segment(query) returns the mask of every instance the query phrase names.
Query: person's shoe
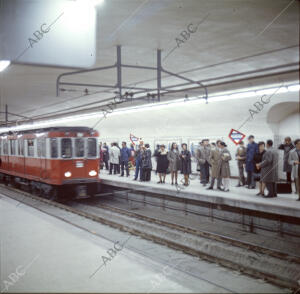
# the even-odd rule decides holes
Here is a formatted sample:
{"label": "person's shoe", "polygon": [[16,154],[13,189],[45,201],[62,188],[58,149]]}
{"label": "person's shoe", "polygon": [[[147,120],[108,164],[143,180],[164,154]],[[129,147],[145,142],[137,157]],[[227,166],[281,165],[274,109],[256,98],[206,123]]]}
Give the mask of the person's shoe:
{"label": "person's shoe", "polygon": [[138,178],[133,178],[134,181],[138,180],[136,179]]}
{"label": "person's shoe", "polygon": [[218,190],[223,191],[224,191],[224,189],[220,187],[217,187]]}
{"label": "person's shoe", "polygon": [[159,181],[157,183],[159,184],[163,182]]}
{"label": "person's shoe", "polygon": [[300,201],[300,198],[298,198],[297,201]]}
{"label": "person's shoe", "polygon": [[125,174],[121,174],[120,177],[123,177],[124,175]]}
{"label": "person's shoe", "polygon": [[171,184],[172,185],[174,185],[173,181]]}
{"label": "person's shoe", "polygon": [[176,180],[175,185],[178,185],[177,181]]}
{"label": "person's shoe", "polygon": [[205,183],[203,183],[203,187],[204,187],[208,184]]}
{"label": "person's shoe", "polygon": [[242,185],[240,183],[235,186],[237,187],[241,187]]}
{"label": "person's shoe", "polygon": [[269,195],[263,195],[264,198],[273,198],[273,196],[272,196],[268,194]]}
{"label": "person's shoe", "polygon": [[229,189],[225,189],[222,191],[226,192],[229,192]]}
{"label": "person's shoe", "polygon": [[209,186],[206,190],[213,190],[213,187]]}
{"label": "person's shoe", "polygon": [[164,184],[165,184],[165,181],[161,182]]}
{"label": "person's shoe", "polygon": [[258,196],[262,195],[260,191],[259,193],[256,194],[256,196]]}

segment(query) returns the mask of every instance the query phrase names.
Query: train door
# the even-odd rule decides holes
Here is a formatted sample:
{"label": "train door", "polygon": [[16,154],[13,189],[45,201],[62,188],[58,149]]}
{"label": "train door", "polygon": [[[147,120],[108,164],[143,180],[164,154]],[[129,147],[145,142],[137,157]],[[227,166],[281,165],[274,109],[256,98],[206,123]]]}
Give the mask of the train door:
{"label": "train door", "polygon": [[47,179],[48,175],[47,172],[47,168],[46,151],[46,138],[38,138],[37,143],[37,150],[39,161],[40,171],[40,175],[41,179]]}
{"label": "train door", "polygon": [[19,169],[21,174],[24,176],[25,176],[25,161],[24,144],[24,139],[18,139],[18,153],[20,165]]}
{"label": "train door", "polygon": [[2,166],[3,164],[3,169],[7,171],[9,170],[9,141],[8,139],[4,139],[3,142],[3,161]]}

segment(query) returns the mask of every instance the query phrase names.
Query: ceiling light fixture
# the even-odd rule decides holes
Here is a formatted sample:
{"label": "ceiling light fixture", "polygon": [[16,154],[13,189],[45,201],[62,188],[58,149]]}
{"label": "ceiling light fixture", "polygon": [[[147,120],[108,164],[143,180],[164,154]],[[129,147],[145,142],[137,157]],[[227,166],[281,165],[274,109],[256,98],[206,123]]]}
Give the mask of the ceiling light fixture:
{"label": "ceiling light fixture", "polygon": [[1,72],[7,68],[10,64],[11,62],[8,60],[0,60],[0,72]]}

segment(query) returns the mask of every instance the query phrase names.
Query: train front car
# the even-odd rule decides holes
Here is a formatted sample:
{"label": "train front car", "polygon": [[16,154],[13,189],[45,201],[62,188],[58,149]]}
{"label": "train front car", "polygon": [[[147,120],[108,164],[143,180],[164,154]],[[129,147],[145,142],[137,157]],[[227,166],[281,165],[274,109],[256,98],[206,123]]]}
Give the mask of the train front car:
{"label": "train front car", "polygon": [[52,159],[50,168],[53,175],[53,180],[58,189],[57,192],[61,197],[68,198],[86,198],[94,195],[99,192],[99,154],[98,139],[99,133],[93,129],[85,128],[75,128],[67,131],[57,132],[53,132],[49,133],[50,141],[50,147],[52,158],[57,155],[57,160]]}
{"label": "train front car", "polygon": [[91,128],[83,127],[49,127],[49,128],[21,131],[14,133],[1,134],[0,141],[1,162],[0,169],[0,180],[4,181],[6,184],[10,183],[18,187],[22,186],[26,186],[34,193],[46,198],[54,200],[64,199],[85,198],[92,196],[99,192],[100,181],[99,176],[99,152],[98,141],[99,133]]}

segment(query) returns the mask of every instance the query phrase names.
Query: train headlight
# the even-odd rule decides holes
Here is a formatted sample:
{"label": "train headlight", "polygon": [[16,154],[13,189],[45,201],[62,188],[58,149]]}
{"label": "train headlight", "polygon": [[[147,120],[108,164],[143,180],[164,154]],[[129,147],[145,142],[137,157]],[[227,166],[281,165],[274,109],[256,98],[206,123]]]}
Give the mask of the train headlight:
{"label": "train headlight", "polygon": [[96,176],[97,174],[98,173],[94,170],[91,170],[89,173],[90,176]]}
{"label": "train headlight", "polygon": [[71,175],[71,172],[68,171],[64,173],[64,176],[67,177],[71,177],[72,173]]}

